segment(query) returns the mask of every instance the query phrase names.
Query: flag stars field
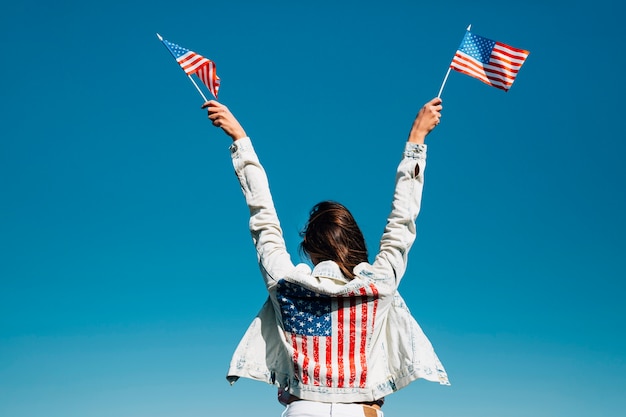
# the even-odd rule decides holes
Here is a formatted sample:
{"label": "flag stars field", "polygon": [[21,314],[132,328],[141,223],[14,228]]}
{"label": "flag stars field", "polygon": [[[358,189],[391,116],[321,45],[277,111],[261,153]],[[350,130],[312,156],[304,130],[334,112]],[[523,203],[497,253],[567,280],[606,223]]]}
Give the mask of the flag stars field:
{"label": "flag stars field", "polygon": [[460,49],[464,51],[469,55],[484,63],[488,63],[490,59],[491,53],[496,43],[495,41],[481,37],[471,34],[463,40],[463,41]]}

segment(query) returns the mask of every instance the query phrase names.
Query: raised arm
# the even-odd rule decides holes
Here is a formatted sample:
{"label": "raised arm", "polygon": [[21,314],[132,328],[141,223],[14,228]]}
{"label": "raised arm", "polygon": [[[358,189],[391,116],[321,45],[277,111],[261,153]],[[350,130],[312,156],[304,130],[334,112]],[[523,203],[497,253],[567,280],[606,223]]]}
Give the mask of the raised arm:
{"label": "raised arm", "polygon": [[441,99],[435,98],[424,105],[418,113],[413,123],[404,152],[403,157],[398,167],[392,207],[383,236],[380,243],[380,250],[373,265],[382,275],[393,277],[397,286],[405,272],[409,251],[416,237],[416,226],[415,221],[420,209],[426,162],[426,151],[425,138],[439,123],[441,115]]}
{"label": "raised arm", "polygon": [[439,98],[433,98],[421,108],[414,120],[408,139],[409,143],[424,144],[426,136],[440,123],[442,106],[442,100]]}
{"label": "raised arm", "polygon": [[266,173],[259,161],[249,138],[240,124],[227,107],[215,101],[209,101],[201,107],[208,109],[208,117],[214,125],[221,128],[234,141],[230,148],[233,165],[250,212],[249,227],[257,252],[260,269],[268,288],[272,287],[288,271],[294,267],[288,254],[277,214],[273,202]]}

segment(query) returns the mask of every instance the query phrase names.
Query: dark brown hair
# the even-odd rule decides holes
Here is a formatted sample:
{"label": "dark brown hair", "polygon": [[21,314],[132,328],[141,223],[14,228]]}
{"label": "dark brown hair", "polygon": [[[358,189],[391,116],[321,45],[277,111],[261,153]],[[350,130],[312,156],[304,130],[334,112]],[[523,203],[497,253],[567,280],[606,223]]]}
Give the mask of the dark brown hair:
{"label": "dark brown hair", "polygon": [[344,276],[354,278],[353,268],[360,263],[368,261],[368,253],[364,237],[354,218],[348,209],[340,203],[329,201],[324,201],[317,204],[311,209],[309,219],[304,229],[300,234],[303,239],[299,249],[315,263],[327,260],[331,260],[338,264]]}

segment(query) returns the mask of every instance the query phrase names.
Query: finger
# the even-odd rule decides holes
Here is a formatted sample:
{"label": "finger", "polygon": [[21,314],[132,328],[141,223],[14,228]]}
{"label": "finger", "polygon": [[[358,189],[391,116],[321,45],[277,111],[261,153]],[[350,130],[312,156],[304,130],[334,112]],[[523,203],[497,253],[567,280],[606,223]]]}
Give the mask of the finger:
{"label": "finger", "polygon": [[440,105],[442,103],[442,99],[438,97],[436,97],[432,99],[428,104],[433,105]]}
{"label": "finger", "polygon": [[437,118],[441,115],[440,110],[436,107],[438,106],[429,106],[427,110],[428,110],[428,114],[432,117]]}
{"label": "finger", "polygon": [[209,106],[207,110],[208,112],[208,117],[213,120],[219,117],[223,116],[224,111],[223,108],[219,107],[215,107],[211,106]]}
{"label": "finger", "polygon": [[435,116],[438,117],[440,117],[442,108],[441,106],[431,106],[429,109],[430,113]]}
{"label": "finger", "polygon": [[203,109],[210,107],[215,107],[220,105],[220,103],[214,100],[208,100],[210,101],[206,101],[201,107]]}

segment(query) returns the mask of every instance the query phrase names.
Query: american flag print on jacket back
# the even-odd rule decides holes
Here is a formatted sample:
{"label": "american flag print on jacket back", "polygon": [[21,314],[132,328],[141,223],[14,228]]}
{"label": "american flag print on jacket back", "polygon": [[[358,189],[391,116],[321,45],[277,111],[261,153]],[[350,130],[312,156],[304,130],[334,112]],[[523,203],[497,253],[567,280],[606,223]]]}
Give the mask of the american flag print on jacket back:
{"label": "american flag print on jacket back", "polygon": [[359,288],[357,292],[350,292],[343,296],[331,296],[312,291],[297,284],[282,280],[278,283],[277,294],[285,334],[291,345],[291,356],[294,368],[294,374],[306,385],[346,388],[354,387],[365,388],[368,368],[367,353],[375,323],[379,297],[377,288],[373,284]]}

